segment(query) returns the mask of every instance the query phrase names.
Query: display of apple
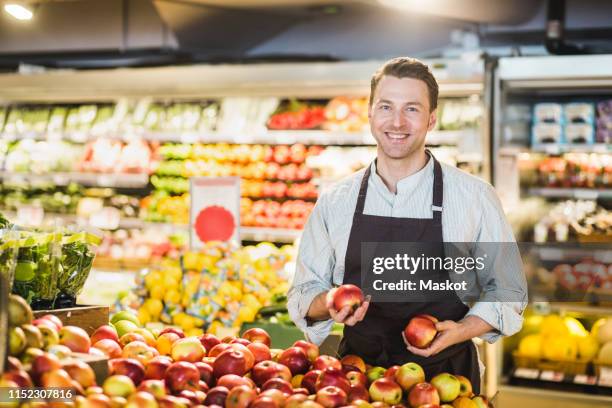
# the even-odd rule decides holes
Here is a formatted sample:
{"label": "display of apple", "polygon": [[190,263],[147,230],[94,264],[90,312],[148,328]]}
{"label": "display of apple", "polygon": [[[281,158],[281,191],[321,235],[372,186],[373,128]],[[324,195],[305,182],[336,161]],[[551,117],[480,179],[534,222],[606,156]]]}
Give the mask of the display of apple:
{"label": "display of apple", "polygon": [[172,359],[166,356],[156,356],[151,359],[145,363],[145,379],[155,379],[160,380],[164,379],[167,370],[173,362]]}
{"label": "display of apple", "polygon": [[95,330],[91,336],[90,341],[91,339],[91,344],[94,344],[101,340],[106,339],[112,340],[119,343],[119,337],[116,330],[113,326],[108,325],[104,325],[99,327]]}
{"label": "display of apple", "polygon": [[319,348],[316,344],[303,340],[299,340],[294,343],[293,343],[292,347],[298,347],[304,350],[305,353],[308,358],[311,362],[312,364],[319,356]]}
{"label": "display of apple", "polygon": [[278,362],[288,367],[293,375],[301,374],[305,374],[308,370],[311,364],[308,358],[302,348],[296,347],[290,347],[285,350],[280,354],[278,358]]}
{"label": "display of apple", "polygon": [[375,380],[370,386],[369,389],[370,396],[373,401],[380,401],[392,405],[398,404],[401,400],[402,396],[402,390],[400,386],[396,382],[389,378],[383,378]]}
{"label": "display of apple", "polygon": [[459,396],[462,397],[472,397],[473,393],[472,385],[469,379],[461,375],[456,375],[456,378],[459,380],[460,384],[460,391]]}
{"label": "display of apple", "polygon": [[92,347],[102,351],[105,355],[112,359],[113,358],[118,358],[122,356],[122,351],[121,347],[118,343],[113,340],[109,339],[102,339],[94,343]]}
{"label": "display of apple", "polygon": [[425,382],[425,372],[421,366],[412,362],[404,364],[396,371],[395,376],[395,381],[401,386],[403,391],[407,392],[415,385],[419,383]]}
{"label": "display of apple", "polygon": [[427,348],[432,342],[437,334],[435,318],[428,315],[417,315],[411,319],[403,331],[406,341],[413,346],[419,348]]}
{"label": "display of apple", "polygon": [[339,388],[334,386],[327,386],[322,388],[317,391],[315,401],[320,404],[326,408],[334,408],[344,406],[347,402],[348,397],[346,392]]}
{"label": "display of apple", "polygon": [[138,387],[138,391],[144,391],[148,392],[158,399],[166,395],[166,387],[164,381],[160,380],[143,380]]}
{"label": "display of apple", "polygon": [[165,378],[166,386],[173,392],[178,392],[185,389],[197,389],[200,379],[200,373],[194,364],[184,361],[174,363],[167,369]]}
{"label": "display of apple", "polygon": [[225,403],[228,395],[229,395],[229,390],[225,387],[221,386],[217,386],[209,390],[206,396],[204,403],[205,406],[217,405],[221,407],[225,407]]}
{"label": "display of apple", "polygon": [[283,379],[279,378],[272,378],[267,381],[262,385],[261,390],[264,391],[270,389],[276,389],[280,391],[285,394],[289,395],[293,394],[293,388],[291,384],[287,381]]}
{"label": "display of apple", "polygon": [[249,340],[251,342],[258,343],[262,343],[271,348],[271,339],[268,333],[264,330],[260,328],[252,328],[247,330],[242,334],[242,338]]}
{"label": "display of apple", "polygon": [[330,385],[335,386],[341,389],[346,393],[348,393],[350,389],[350,384],[343,371],[339,369],[332,367],[326,367],[321,373],[318,378],[315,386],[317,390],[325,387]]}
{"label": "display of apple", "polygon": [[251,372],[252,378],[257,385],[261,387],[265,382],[272,378],[280,378],[285,380],[290,381],[292,377],[289,369],[285,366],[276,362],[272,361],[262,361],[254,366]]}
{"label": "display of apple", "polygon": [[437,391],[435,387],[428,383],[425,382],[414,385],[410,391],[408,397],[408,401],[411,407],[418,407],[427,404],[440,405],[440,399]]}
{"label": "display of apple", "polygon": [[109,359],[109,375],[123,375],[129,377],[136,386],[141,383],[145,376],[145,367],[139,360],[127,358]]}
{"label": "display of apple", "polygon": [[178,340],[173,343],[172,348],[171,357],[176,361],[185,361],[189,362],[194,363],[201,360],[206,354],[206,349],[202,345],[199,339],[192,337],[186,337]]}
{"label": "display of apple", "polygon": [[363,293],[361,289],[355,285],[350,284],[346,284],[340,286],[332,291],[328,292],[332,297],[330,302],[333,306],[336,311],[338,312],[346,307],[354,311],[364,302],[364,297]]}
{"label": "display of apple", "polygon": [[460,392],[460,386],[461,384],[458,378],[451,374],[447,373],[442,373],[437,375],[430,380],[431,385],[435,387],[442,402],[451,402],[459,396]]}
{"label": "display of apple", "polygon": [[90,339],[86,331],[79,327],[75,326],[63,326],[59,333],[59,343],[70,348],[74,352],[87,353],[91,345]]}
{"label": "display of apple", "polygon": [[135,389],[135,386],[132,380],[128,377],[124,375],[111,375],[104,381],[103,385],[103,389],[105,394],[111,397],[119,396],[124,398],[134,393]]}
{"label": "display of apple", "polygon": [[312,370],[308,372],[307,372],[302,379],[301,383],[301,387],[305,388],[308,390],[309,394],[314,394],[316,391],[316,383],[322,371],[320,370]]}
{"label": "display of apple", "polygon": [[335,368],[342,371],[342,363],[336,358],[331,356],[325,355],[321,355],[315,359],[312,365],[312,368],[318,370],[323,370],[328,367]]}

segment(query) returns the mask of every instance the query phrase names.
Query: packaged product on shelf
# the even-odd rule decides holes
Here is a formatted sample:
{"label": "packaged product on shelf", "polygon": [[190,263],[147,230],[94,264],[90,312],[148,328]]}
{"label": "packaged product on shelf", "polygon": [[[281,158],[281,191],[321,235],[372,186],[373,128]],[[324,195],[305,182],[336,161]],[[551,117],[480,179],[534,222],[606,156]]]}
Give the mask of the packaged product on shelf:
{"label": "packaged product on shelf", "polygon": [[588,123],[569,123],[565,125],[564,133],[565,137],[565,142],[573,144],[590,144],[594,143],[594,129],[592,124]]}
{"label": "packaged product on shelf", "polygon": [[566,123],[578,123],[593,124],[595,120],[595,111],[593,103],[569,103],[564,105],[564,115]]}
{"label": "packaged product on shelf", "polygon": [[546,242],[553,241],[564,242],[570,240],[574,240],[582,242],[612,242],[612,213],[597,205],[596,201],[584,200],[573,201],[569,200],[558,204],[549,211],[548,215],[541,219],[534,227],[534,242]]}
{"label": "packaged product on shelf", "polygon": [[534,105],[534,112],[533,117],[534,123],[547,123],[562,124],[564,123],[563,108],[562,104],[556,103],[538,103]]}
{"label": "packaged product on shelf", "polygon": [[597,104],[597,108],[598,112],[596,138],[596,143],[603,143],[607,144],[612,143],[612,100],[603,101]]}
{"label": "packaged product on shelf", "polygon": [[551,123],[547,123],[543,122],[532,125],[532,144],[534,145],[552,143],[562,143],[564,139],[563,138],[563,127],[561,124]]}

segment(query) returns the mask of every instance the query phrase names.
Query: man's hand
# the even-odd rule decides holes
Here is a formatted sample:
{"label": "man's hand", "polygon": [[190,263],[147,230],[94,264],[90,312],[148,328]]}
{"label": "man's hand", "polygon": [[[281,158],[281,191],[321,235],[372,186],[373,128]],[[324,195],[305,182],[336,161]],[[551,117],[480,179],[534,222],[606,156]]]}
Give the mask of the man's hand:
{"label": "man's hand", "polygon": [[335,322],[342,323],[349,326],[353,326],[357,323],[363,320],[369,306],[370,298],[371,297],[367,296],[365,300],[353,313],[349,305],[337,312],[333,306],[333,298],[334,292],[338,289],[334,288],[327,292],[325,299],[326,303],[326,308],[328,309],[330,316]]}
{"label": "man's hand", "polygon": [[493,327],[477,316],[472,315],[465,317],[462,321],[458,322],[450,320],[443,321],[436,323],[436,329],[438,333],[430,345],[430,346],[424,349],[417,348],[409,344],[402,331],[402,336],[406,345],[408,350],[413,354],[425,357],[430,357],[451,346],[471,339],[482,335],[494,329]]}

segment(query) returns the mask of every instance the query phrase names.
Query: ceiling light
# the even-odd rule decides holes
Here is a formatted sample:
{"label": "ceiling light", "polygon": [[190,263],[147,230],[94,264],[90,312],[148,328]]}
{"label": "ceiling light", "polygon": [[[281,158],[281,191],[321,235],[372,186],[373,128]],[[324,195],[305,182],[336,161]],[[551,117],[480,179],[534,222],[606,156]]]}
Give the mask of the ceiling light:
{"label": "ceiling light", "polygon": [[33,12],[25,6],[18,4],[14,4],[10,3],[4,5],[4,10],[8,13],[13,17],[19,20],[31,20],[33,16]]}

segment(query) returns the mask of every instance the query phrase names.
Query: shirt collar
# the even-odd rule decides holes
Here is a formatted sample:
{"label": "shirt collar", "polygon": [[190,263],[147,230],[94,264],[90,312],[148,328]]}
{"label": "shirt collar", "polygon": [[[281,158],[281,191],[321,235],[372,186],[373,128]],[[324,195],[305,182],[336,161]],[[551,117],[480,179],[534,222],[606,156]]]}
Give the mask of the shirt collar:
{"label": "shirt collar", "polygon": [[[429,176],[433,176],[433,172],[434,164],[430,154],[428,154],[428,162],[422,169],[415,173],[399,180],[396,187],[397,194],[406,194],[412,192],[424,182],[429,180]],[[379,192],[382,192],[386,195],[394,195],[389,190],[382,179],[377,173],[376,168],[376,160],[374,160],[371,165],[370,171],[371,173],[371,179]]]}

